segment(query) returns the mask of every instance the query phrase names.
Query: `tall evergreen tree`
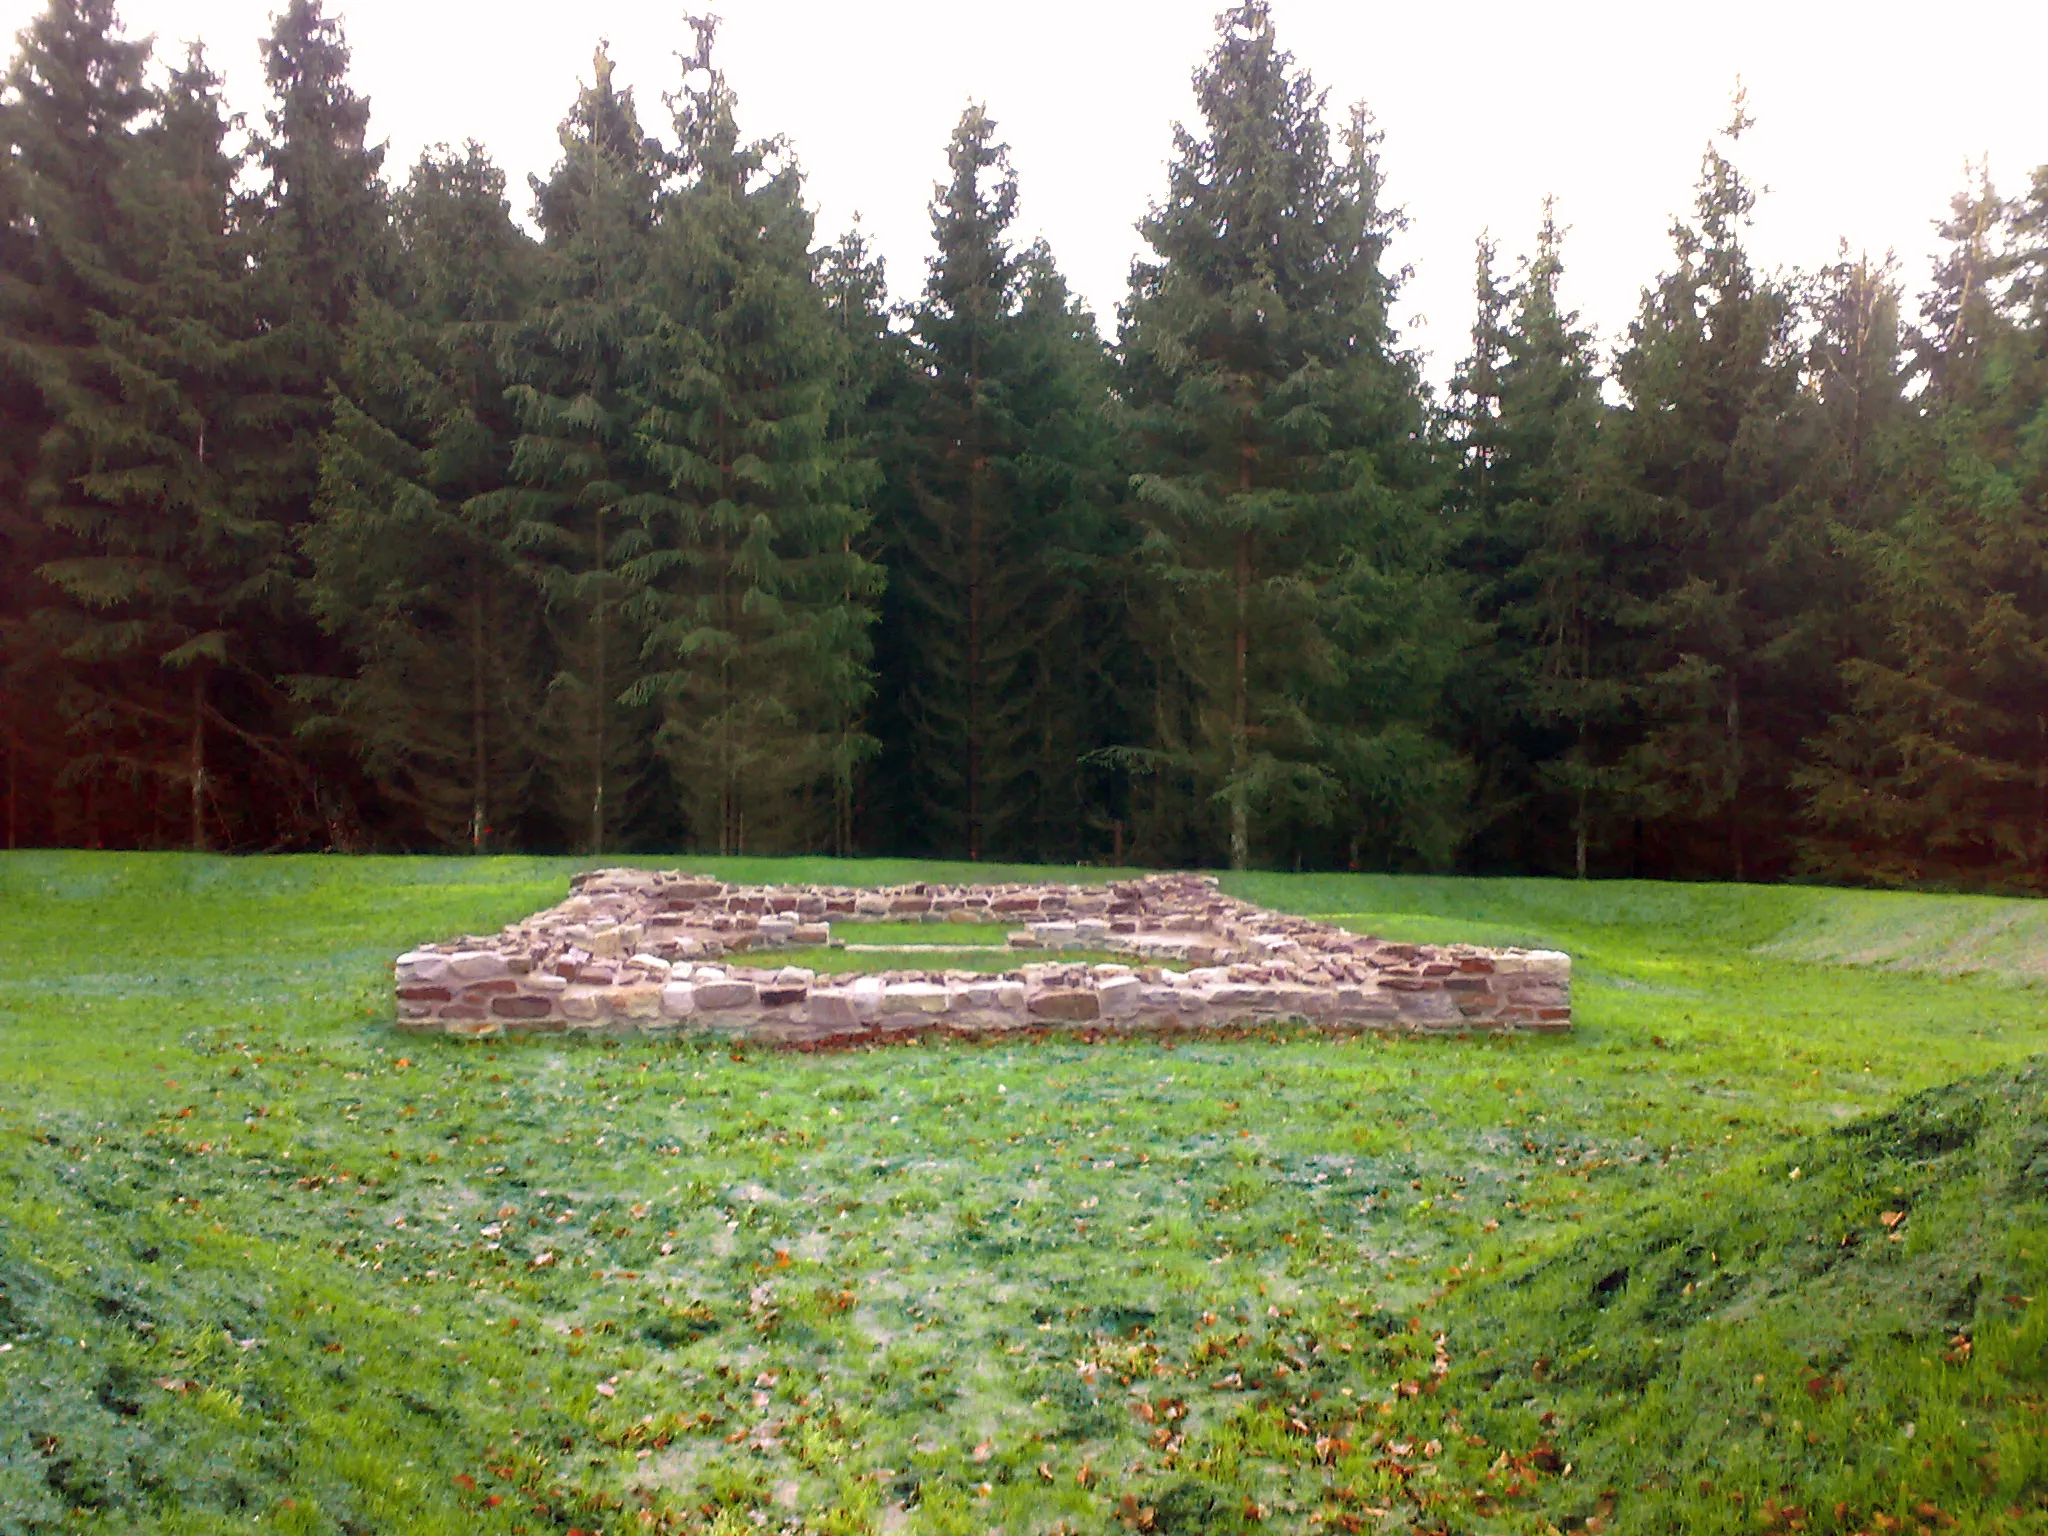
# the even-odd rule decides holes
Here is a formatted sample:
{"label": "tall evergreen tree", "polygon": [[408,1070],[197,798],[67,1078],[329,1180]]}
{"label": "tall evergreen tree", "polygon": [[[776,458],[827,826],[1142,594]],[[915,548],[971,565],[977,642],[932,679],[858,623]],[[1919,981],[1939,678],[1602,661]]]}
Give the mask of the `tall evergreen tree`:
{"label": "tall evergreen tree", "polygon": [[[1793,294],[1753,269],[1746,242],[1756,193],[1717,145],[1706,151],[1693,222],[1674,226],[1676,265],[1648,291],[1615,369],[1626,404],[1612,432],[1630,530],[1625,581],[1638,604],[1627,618],[1642,639],[1640,696],[1651,722],[1634,764],[1640,814],[1654,825],[1660,868],[1743,880],[1757,869],[1757,854],[1789,848],[1793,813],[1788,777],[1801,742],[1817,722],[1808,683],[1826,674],[1797,636],[1809,563],[1825,544],[1825,521],[1802,495],[1797,430],[1801,383]],[[1726,136],[1733,143],[1750,124],[1739,100]]]}
{"label": "tall evergreen tree", "polygon": [[2021,201],[2006,203],[1985,180],[1956,199],[1915,347],[1925,419],[1903,475],[1903,509],[1893,524],[1850,530],[1850,545],[1871,592],[1870,616],[1883,626],[1882,643],[1842,663],[1849,701],[1816,744],[1816,762],[1801,776],[1819,832],[1817,867],[1889,882],[1958,881],[2032,890],[2048,889],[2048,527],[2048,213],[2048,167]]}
{"label": "tall evergreen tree", "polygon": [[629,362],[637,444],[652,480],[630,506],[635,523],[622,570],[634,588],[629,608],[645,635],[644,670],[630,697],[662,708],[658,741],[694,842],[722,853],[812,847],[827,834],[861,746],[848,727],[870,692],[868,631],[881,575],[859,555],[865,466],[830,429],[844,374],[843,342],[814,276],[811,216],[802,203],[800,172],[780,142],[745,142],[736,123],[734,95],[712,61],[715,21],[696,19],[697,51],[675,104],[680,184],[663,200],[652,246],[646,329]]}
{"label": "tall evergreen tree", "polygon": [[255,149],[265,182],[263,259],[273,276],[272,302],[305,328],[306,366],[317,377],[332,374],[341,336],[361,297],[389,281],[392,249],[382,168],[385,149],[368,141],[369,105],[348,83],[349,52],[340,21],[325,14],[323,0],[289,0],[261,47],[266,80],[274,99]]}
{"label": "tall evergreen tree", "polygon": [[[69,184],[55,163],[24,166],[53,286],[69,293],[74,328],[59,345],[33,346],[47,421],[37,452],[32,497],[48,535],[38,574],[58,594],[39,627],[64,668],[64,701],[74,729],[66,771],[104,789],[124,785],[128,840],[290,839],[313,831],[309,786],[291,748],[281,693],[261,651],[290,586],[283,537],[262,509],[272,398],[234,184],[241,165],[224,147],[232,126],[221,107],[218,82],[196,49],[161,92],[137,95],[145,49],[117,41],[112,10],[58,7],[51,11],[79,77],[127,116],[84,112],[73,121],[94,177]],[[128,126],[147,104],[154,121]],[[31,64],[46,83],[62,74]]]}
{"label": "tall evergreen tree", "polygon": [[913,385],[898,470],[905,484],[887,546],[897,587],[889,649],[898,664],[892,768],[912,785],[919,847],[982,856],[1036,852],[1054,785],[1073,781],[1081,749],[1070,731],[1071,695],[1060,683],[1076,662],[1067,633],[1076,615],[1076,572],[1060,567],[1087,507],[1102,505],[1103,444],[1088,435],[1089,413],[1105,382],[1091,319],[1073,305],[1043,245],[1021,253],[1009,242],[1018,184],[986,111],[973,105],[964,112],[948,146],[949,178],[936,188],[931,213],[935,248],[924,293],[911,315]]}
{"label": "tall evergreen tree", "polygon": [[[1615,778],[1628,665],[1614,620],[1612,509],[1597,450],[1604,408],[1591,337],[1559,300],[1563,234],[1547,206],[1534,257],[1510,288],[1493,279],[1490,245],[1481,245],[1473,355],[1456,382],[1466,403],[1458,492],[1464,524],[1457,562],[1473,578],[1476,610],[1491,626],[1491,640],[1473,653],[1474,672],[1460,684],[1477,764],[1478,859],[1488,867],[1570,869],[1585,876],[1607,789]],[[1569,835],[1568,863],[1556,834],[1561,829]]]}
{"label": "tall evergreen tree", "polygon": [[8,217],[6,262],[0,265],[0,370],[8,413],[6,553],[11,557],[6,582],[14,605],[5,634],[8,694],[43,706],[34,714],[9,712],[8,763],[16,796],[25,762],[42,766],[48,819],[57,821],[59,799],[83,802],[70,835],[95,846],[102,840],[99,810],[119,749],[94,715],[86,662],[62,656],[63,629],[78,613],[39,573],[48,560],[81,552],[65,513],[80,498],[71,478],[83,467],[69,439],[51,441],[78,400],[77,380],[95,350],[94,315],[109,307],[107,266],[123,242],[114,186],[136,151],[138,121],[151,105],[144,77],[150,45],[125,38],[113,0],[54,0],[23,32],[0,99],[0,197]]}
{"label": "tall evergreen tree", "polygon": [[288,703],[268,665],[268,635],[291,612],[291,550],[274,514],[276,392],[271,341],[264,334],[235,183],[242,165],[225,147],[233,126],[220,102],[220,83],[196,49],[166,83],[157,117],[115,185],[124,239],[105,269],[108,303],[93,317],[97,345],[82,358],[52,460],[68,458],[77,501],[56,511],[78,543],[76,554],[49,562],[44,574],[76,602],[66,651],[115,670],[121,680],[99,694],[102,715],[125,723],[134,772],[179,788],[189,845],[203,848],[213,826],[233,840],[310,837],[317,827],[308,780],[291,745]]}
{"label": "tall evergreen tree", "polygon": [[[1220,809],[1223,845],[1234,868],[1251,860],[1256,819],[1310,843],[1316,857],[1446,857],[1457,839],[1458,766],[1430,729],[1445,672],[1465,636],[1454,594],[1443,579],[1425,416],[1413,361],[1396,351],[1388,310],[1396,284],[1383,255],[1397,217],[1381,206],[1377,138],[1361,108],[1334,146],[1318,91],[1275,42],[1268,6],[1256,0],[1223,13],[1217,46],[1194,82],[1205,133],[1178,128],[1168,196],[1140,226],[1155,258],[1136,264],[1124,322],[1125,392],[1140,472],[1133,483],[1155,595],[1148,638],[1158,673],[1153,762],[1194,788],[1193,805],[1160,805],[1169,820],[1209,826]],[[1218,840],[1205,830],[1191,845],[1156,847],[1167,858],[1209,851]]]}
{"label": "tall evergreen tree", "polygon": [[643,828],[656,784],[648,709],[621,701],[637,679],[641,637],[623,612],[620,540],[632,531],[628,502],[660,489],[646,473],[636,438],[640,408],[629,395],[630,370],[649,323],[644,296],[662,155],[641,130],[631,92],[614,86],[612,60],[601,46],[592,76],[559,129],[562,157],[548,180],[531,182],[544,248],[535,300],[505,339],[505,365],[520,428],[513,454],[514,487],[481,507],[508,520],[510,541],[543,594],[547,612],[549,657],[538,743],[548,794],[574,845],[592,853],[616,846]]}
{"label": "tall evergreen tree", "polygon": [[1091,312],[1071,293],[1044,240],[1037,240],[1021,256],[1017,322],[1019,365],[1013,392],[1015,415],[1026,431],[1025,450],[1017,460],[1013,496],[1044,594],[1025,719],[1027,775],[1019,787],[1024,809],[1012,847],[1041,861],[1074,862],[1102,851],[1117,856],[1125,810],[1099,768],[1104,753],[1129,740],[1139,722],[1128,713],[1137,691],[1129,626],[1131,530],[1113,490],[1119,450],[1109,410],[1112,365]]}
{"label": "tall evergreen tree", "polygon": [[[863,499],[868,516],[865,531],[851,546],[868,564],[883,567],[883,533],[901,521],[884,510],[901,494],[888,471],[900,460],[897,444],[911,378],[906,341],[892,323],[884,264],[860,229],[857,215],[854,227],[818,254],[818,278],[830,318],[841,344],[842,365],[829,433],[842,452],[875,466]],[[840,725],[841,742],[833,760],[847,766],[834,785],[834,818],[829,847],[837,856],[850,856],[872,823],[892,827],[907,819],[907,808],[894,794],[877,794],[879,776],[873,770],[882,753],[880,708],[886,701],[873,696],[856,707],[849,704]],[[879,616],[874,634],[876,679],[894,673],[886,647],[893,627]],[[886,582],[874,605],[882,617],[900,585]]]}
{"label": "tall evergreen tree", "polygon": [[[362,301],[387,292],[393,272],[388,192],[382,177],[384,149],[368,139],[370,108],[349,82],[350,52],[339,20],[326,14],[323,0],[288,0],[260,47],[271,103],[253,145],[259,170],[256,268],[267,326],[274,338],[280,406],[274,423],[279,455],[273,490],[276,520],[287,529],[297,552],[314,518],[322,442],[333,422],[332,393],[340,380],[348,329]],[[301,596],[289,618],[274,625],[270,646],[272,672],[303,687],[300,680],[337,676],[344,663],[338,642],[323,633]],[[308,753],[329,843],[350,847],[358,839],[350,760],[338,752],[324,758]]]}
{"label": "tall evergreen tree", "polygon": [[506,497],[515,424],[506,396],[495,332],[519,316],[530,295],[534,249],[512,222],[502,174],[473,142],[459,155],[443,147],[424,153],[394,203],[399,278],[394,299],[362,301],[343,358],[343,385],[323,454],[319,518],[307,537],[313,603],[323,625],[346,642],[350,673],[309,691],[326,705],[383,792],[409,813],[393,829],[409,840],[483,849],[549,839],[545,819],[535,823],[531,761],[542,665],[537,592],[508,541]]}

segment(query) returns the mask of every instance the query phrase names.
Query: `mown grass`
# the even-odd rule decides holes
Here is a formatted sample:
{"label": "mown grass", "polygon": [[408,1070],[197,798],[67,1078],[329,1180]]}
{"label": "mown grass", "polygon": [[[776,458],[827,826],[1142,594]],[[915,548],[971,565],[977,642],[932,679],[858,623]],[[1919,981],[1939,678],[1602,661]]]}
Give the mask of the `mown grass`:
{"label": "mown grass", "polygon": [[[1241,895],[1397,937],[1547,944],[1576,954],[1578,1030],[1564,1040],[1330,1040],[1277,1030],[1245,1039],[921,1046],[813,1058],[667,1043],[457,1045],[391,1035],[387,960],[416,939],[489,929],[560,897],[567,861],[248,859],[36,854],[0,857],[0,1528],[41,1531],[912,1531],[1543,1530],[2043,1530],[2048,1137],[2028,903],[1634,884],[1257,876],[1230,882]],[[958,877],[940,866],[728,863],[743,878],[885,881]]]}

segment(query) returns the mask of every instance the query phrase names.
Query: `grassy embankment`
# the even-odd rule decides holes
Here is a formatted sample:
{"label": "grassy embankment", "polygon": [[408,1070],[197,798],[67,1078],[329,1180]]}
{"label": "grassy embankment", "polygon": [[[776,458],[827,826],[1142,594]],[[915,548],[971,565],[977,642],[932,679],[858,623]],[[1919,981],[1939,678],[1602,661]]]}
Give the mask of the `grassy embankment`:
{"label": "grassy embankment", "polygon": [[[1557,1041],[1149,1040],[918,1047],[810,1058],[678,1044],[452,1046],[387,1030],[387,959],[418,938],[485,929],[558,898],[568,863],[15,855],[0,864],[0,1530],[387,1532],[1351,1530],[1940,1531],[2048,1529],[2048,1029],[2035,979],[2048,964],[2048,910],[2039,904],[1771,889],[1257,875],[1234,884],[1251,898],[1397,937],[1553,944],[1577,955],[1578,1032]],[[751,877],[901,880],[909,866],[726,865]]]}

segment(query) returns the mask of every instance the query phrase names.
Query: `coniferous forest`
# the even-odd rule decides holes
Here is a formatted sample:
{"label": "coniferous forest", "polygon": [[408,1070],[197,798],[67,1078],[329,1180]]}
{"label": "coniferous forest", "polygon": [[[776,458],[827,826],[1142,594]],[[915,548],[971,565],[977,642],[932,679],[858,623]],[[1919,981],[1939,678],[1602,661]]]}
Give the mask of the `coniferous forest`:
{"label": "coniferous forest", "polygon": [[20,38],[0,103],[0,785],[6,846],[896,853],[988,859],[1777,879],[2048,889],[2048,165],[2015,193],[1979,177],[1955,195],[1931,273],[1849,255],[1786,275],[1753,261],[1739,102],[1624,338],[1602,350],[1559,298],[1570,247],[1548,217],[1516,260],[1482,238],[1469,352],[1439,397],[1391,320],[1402,277],[1372,118],[1330,106],[1253,0],[1223,14],[1111,330],[1075,298],[1051,250],[1014,229],[1018,192],[997,115],[971,104],[933,158],[930,258],[915,287],[892,290],[859,233],[820,235],[789,147],[744,116],[699,19],[659,119],[615,84],[604,52],[562,119],[553,171],[516,190],[475,143],[387,166],[321,0],[289,0],[261,48],[269,104],[256,123],[233,118],[203,51],[157,59],[104,0],[54,0]]}

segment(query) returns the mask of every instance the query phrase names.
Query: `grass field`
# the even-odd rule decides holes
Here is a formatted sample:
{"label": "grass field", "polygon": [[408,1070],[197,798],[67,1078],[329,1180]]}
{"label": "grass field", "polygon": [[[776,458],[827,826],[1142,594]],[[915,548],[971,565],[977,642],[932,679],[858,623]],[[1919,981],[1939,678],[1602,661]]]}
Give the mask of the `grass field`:
{"label": "grass field", "polygon": [[[812,1532],[1658,1531],[1747,1532],[2048,1531],[2048,993],[2048,909],[2034,903],[1771,888],[1263,875],[1229,881],[1239,895],[1401,939],[1536,943],[1574,953],[1577,1031],[1560,1040],[1330,1040],[1280,1030],[1244,1039],[917,1045],[849,1055],[778,1055],[682,1042],[451,1044],[389,1030],[388,958],[417,940],[490,928],[560,898],[569,862],[0,854],[0,1531]],[[746,879],[944,879],[943,866],[692,860]],[[952,932],[881,934],[882,942],[964,942]]]}

